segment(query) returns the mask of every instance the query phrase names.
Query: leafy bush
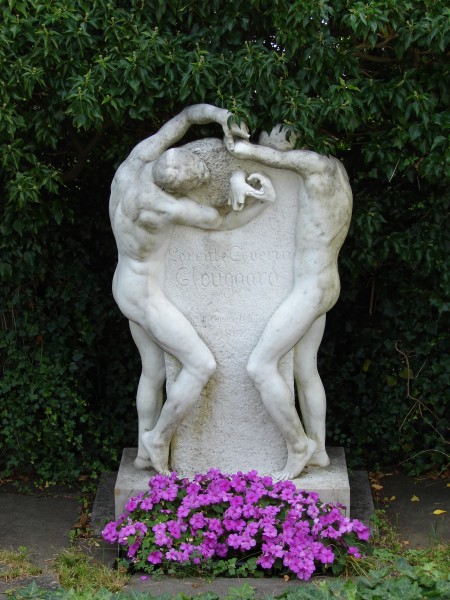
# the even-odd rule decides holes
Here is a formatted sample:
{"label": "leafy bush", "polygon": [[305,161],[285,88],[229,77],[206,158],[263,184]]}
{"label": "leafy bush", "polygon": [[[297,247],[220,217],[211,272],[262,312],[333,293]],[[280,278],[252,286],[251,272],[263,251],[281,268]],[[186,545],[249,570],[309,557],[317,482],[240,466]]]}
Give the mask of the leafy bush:
{"label": "leafy bush", "polygon": [[395,460],[408,459],[407,466],[411,474],[417,474],[448,463],[449,418],[447,397],[448,379],[446,374],[449,364],[447,320],[448,310],[448,276],[442,269],[449,247],[448,230],[441,228],[440,219],[449,206],[446,194],[436,197],[436,186],[423,182],[422,193],[430,199],[426,209],[411,190],[385,189],[383,205],[380,200],[368,206],[358,202],[359,189],[355,185],[356,207],[348,242],[341,254],[342,292],[340,301],[330,315],[323,348],[321,368],[330,403],[329,434],[334,443],[345,445],[355,465],[392,464]]}
{"label": "leafy bush", "polygon": [[[448,214],[448,74],[449,10],[442,2],[379,0],[367,4],[357,0],[211,2],[184,4],[178,0],[74,1],[10,0],[2,5],[0,32],[0,125],[2,212],[0,222],[1,406],[0,454],[3,474],[33,465],[39,479],[69,480],[94,464],[113,465],[111,451],[135,443],[130,411],[140,365],[123,320],[111,299],[110,284],[116,256],[107,216],[108,188],[116,167],[137,141],[149,135],[186,105],[204,101],[224,107],[247,119],[253,132],[280,122],[302,133],[300,144],[341,157],[350,175],[355,198],[353,226],[341,256],[342,297],[329,316],[320,364],[329,398],[328,442],[345,446],[352,466],[406,460],[411,472],[444,467],[448,461],[448,350],[449,274],[445,267],[449,251]],[[16,440],[36,440],[42,429],[39,451]],[[196,129],[194,135],[221,133],[211,128]],[[55,456],[54,443],[60,444],[60,457]]]}
{"label": "leafy bush", "polygon": [[19,271],[17,279],[2,287],[7,300],[2,314],[4,329],[0,344],[2,355],[3,376],[0,380],[0,396],[4,399],[0,405],[2,473],[8,477],[16,472],[31,473],[41,482],[75,481],[80,475],[90,474],[94,477],[106,467],[117,461],[120,442],[131,428],[124,418],[127,406],[111,408],[102,405],[102,397],[108,390],[129,397],[133,394],[134,383],[123,378],[123,385],[113,380],[112,372],[122,373],[129,368],[135,380],[138,375],[137,357],[109,359],[108,354],[98,357],[102,343],[107,348],[120,343],[120,335],[126,340],[127,328],[118,326],[108,328],[109,323],[117,319],[111,301],[102,301],[98,276],[88,269],[89,261],[82,248],[78,249],[78,261],[74,262],[70,250],[57,239],[48,243],[53,252],[44,265],[39,265],[33,279],[18,285],[26,271]]}

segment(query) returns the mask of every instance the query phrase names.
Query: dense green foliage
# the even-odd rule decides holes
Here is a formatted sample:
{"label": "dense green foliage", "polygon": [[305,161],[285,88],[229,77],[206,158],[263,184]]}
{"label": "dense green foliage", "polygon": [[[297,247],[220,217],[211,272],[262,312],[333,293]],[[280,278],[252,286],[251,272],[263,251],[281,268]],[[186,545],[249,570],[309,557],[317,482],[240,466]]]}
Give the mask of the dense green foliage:
{"label": "dense green foliage", "polygon": [[[105,465],[124,444],[134,444],[135,423],[124,417],[131,404],[140,366],[125,324],[111,298],[110,284],[116,256],[107,216],[108,188],[115,169],[136,142],[151,134],[187,104],[206,102],[226,107],[247,120],[253,132],[281,121],[302,133],[301,145],[342,158],[350,176],[355,198],[353,226],[341,256],[342,296],[330,315],[320,363],[329,399],[329,442],[346,446],[352,465],[403,460],[416,472],[448,463],[446,395],[449,388],[448,334],[443,325],[449,311],[448,236],[448,76],[449,8],[437,0],[378,0],[368,3],[352,0],[239,0],[183,3],[177,0],[5,0],[1,3],[0,48],[0,123],[2,211],[0,222],[1,399],[0,460],[4,475],[32,464],[41,479],[63,480]],[[195,135],[209,132],[196,128]]]}

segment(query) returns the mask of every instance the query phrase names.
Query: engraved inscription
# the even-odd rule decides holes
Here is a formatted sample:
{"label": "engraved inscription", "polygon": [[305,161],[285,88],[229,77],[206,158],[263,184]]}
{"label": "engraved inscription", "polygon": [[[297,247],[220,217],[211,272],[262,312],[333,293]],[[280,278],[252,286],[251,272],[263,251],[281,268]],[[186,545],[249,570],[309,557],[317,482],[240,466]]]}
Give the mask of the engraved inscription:
{"label": "engraved inscription", "polygon": [[[219,246],[215,246],[208,250],[197,251],[183,250],[175,246],[170,248],[168,252],[169,262],[175,267],[174,274],[176,283],[181,287],[193,286],[200,290],[219,288],[235,293],[241,290],[268,287],[276,287],[279,283],[279,277],[276,271],[276,261],[292,261],[293,255],[292,251],[274,249],[266,250],[254,250],[235,245],[227,249]],[[176,263],[180,265],[176,269]]]}
{"label": "engraved inscription", "polygon": [[244,249],[240,246],[233,246],[228,250],[219,247],[215,247],[208,251],[197,252],[181,250],[176,247],[171,247],[168,252],[169,261],[192,262],[218,263],[230,260],[234,263],[248,263],[257,261],[292,260],[295,254],[291,251],[274,249],[272,250],[254,250]]}
{"label": "engraved inscription", "polygon": [[238,315],[228,316],[210,315],[194,316],[190,319],[192,323],[198,325],[207,326],[211,324],[232,324],[255,323],[266,323],[267,319],[265,317],[251,314],[240,314]]}
{"label": "engraved inscription", "polygon": [[197,288],[201,289],[205,289],[209,287],[223,287],[236,291],[240,289],[268,285],[273,286],[277,284],[277,274],[273,271],[253,271],[248,273],[224,271],[206,272],[195,266],[191,267],[182,267],[177,270],[175,278],[178,284],[183,287],[193,285]]}

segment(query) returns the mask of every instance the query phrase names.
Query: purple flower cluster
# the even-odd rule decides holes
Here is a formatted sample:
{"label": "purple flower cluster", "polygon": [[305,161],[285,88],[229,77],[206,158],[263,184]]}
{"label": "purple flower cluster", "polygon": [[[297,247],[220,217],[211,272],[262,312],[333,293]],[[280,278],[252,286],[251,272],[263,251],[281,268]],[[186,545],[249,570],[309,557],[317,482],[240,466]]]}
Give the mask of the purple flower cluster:
{"label": "purple flower cluster", "polygon": [[369,539],[369,529],[357,520],[351,520],[343,515],[339,506],[321,504],[317,494],[299,491],[291,481],[274,482],[271,477],[260,477],[256,471],[226,475],[212,468],[206,475],[198,474],[192,480],[178,478],[175,472],[168,476],[156,475],[149,481],[149,490],[129,500],[124,514],[115,522],[108,523],[102,533],[105,540],[126,547],[128,557],[141,569],[151,572],[155,567],[173,563],[201,565],[213,560],[229,559],[236,556],[243,560],[255,557],[257,565],[262,569],[289,570],[300,579],[309,579],[319,565],[330,565],[342,552],[357,558],[361,555],[361,543]]}

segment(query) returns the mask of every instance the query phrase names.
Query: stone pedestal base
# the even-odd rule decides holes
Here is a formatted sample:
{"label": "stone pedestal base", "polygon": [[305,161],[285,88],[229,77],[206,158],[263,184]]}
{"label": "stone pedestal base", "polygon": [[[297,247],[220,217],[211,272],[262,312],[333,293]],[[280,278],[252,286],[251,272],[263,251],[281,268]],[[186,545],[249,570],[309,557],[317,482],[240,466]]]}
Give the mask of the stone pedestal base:
{"label": "stone pedestal base", "polygon": [[346,516],[350,516],[350,487],[344,449],[340,447],[327,448],[327,452],[330,458],[331,463],[327,468],[317,467],[308,467],[301,473],[300,477],[293,480],[297,488],[303,490],[310,492],[317,492],[320,498],[323,503],[339,503],[346,507]]}
{"label": "stone pedestal base", "polygon": [[[326,503],[339,503],[347,507],[346,515],[350,517],[350,488],[346,464],[345,455],[343,448],[328,448],[327,450],[332,464],[328,468],[308,467],[294,482],[298,489],[318,493],[321,500]],[[148,489],[148,480],[156,473],[153,469],[143,470],[135,469],[133,463],[137,453],[137,448],[124,448],[115,488],[115,516],[116,520],[123,512],[128,499]]]}

